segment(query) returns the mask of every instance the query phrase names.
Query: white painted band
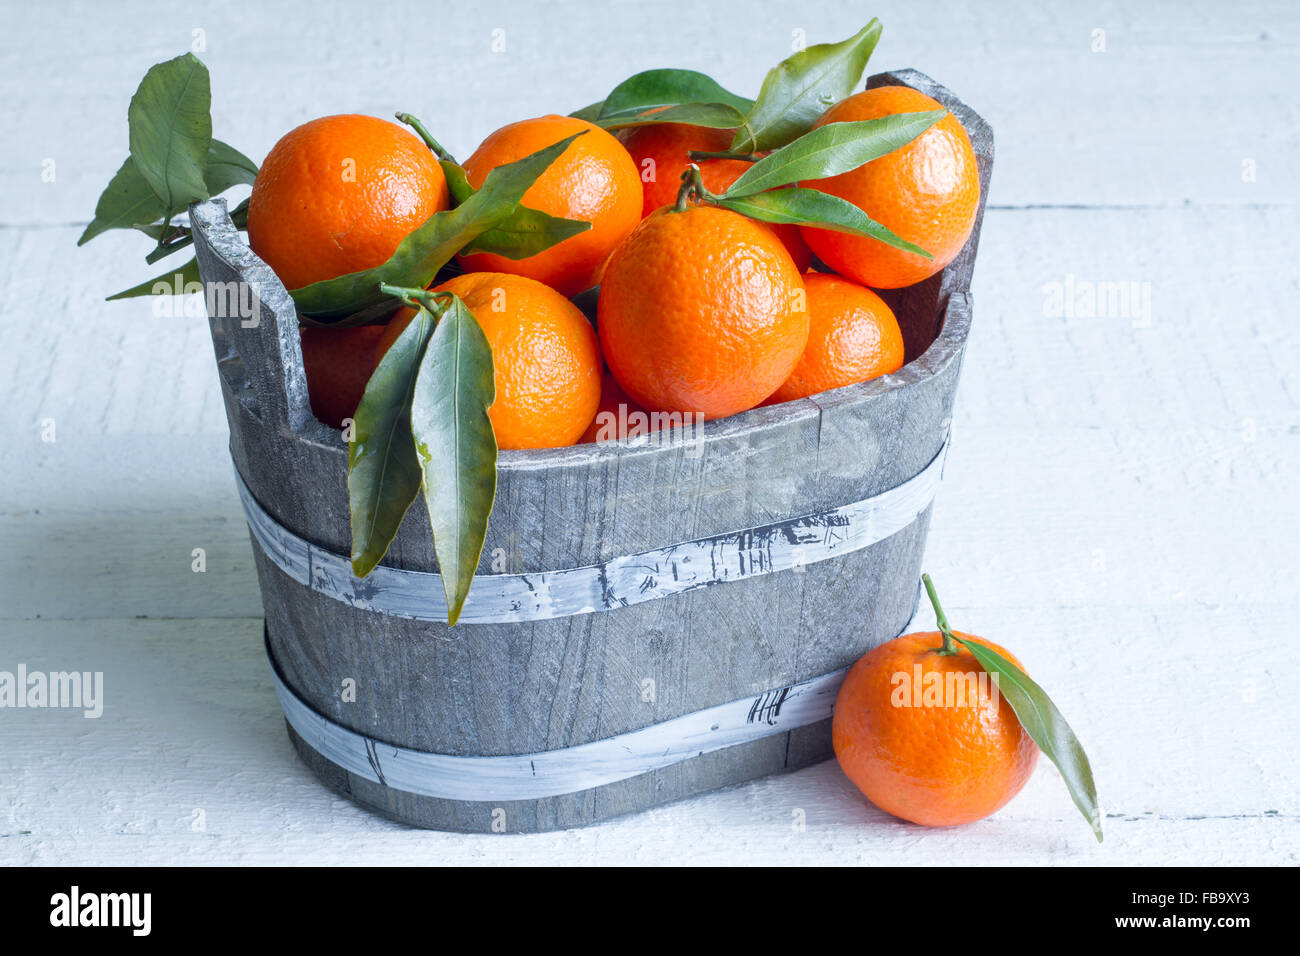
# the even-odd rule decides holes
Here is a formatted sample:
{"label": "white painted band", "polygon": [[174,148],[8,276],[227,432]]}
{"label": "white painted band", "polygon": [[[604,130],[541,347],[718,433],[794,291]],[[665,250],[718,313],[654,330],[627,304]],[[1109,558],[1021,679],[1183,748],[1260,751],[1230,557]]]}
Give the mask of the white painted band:
{"label": "white painted band", "polygon": [[[931,462],[914,477],[885,492],[857,502],[745,530],[695,540],[579,568],[516,574],[476,575],[459,619],[460,623],[507,623],[541,620],[609,610],[713,585],[797,568],[864,549],[887,538],[913,523],[932,501],[940,481],[948,446],[947,440]],[[258,503],[236,469],[238,488],[253,536],[267,557],[298,583],[357,608],[415,620],[446,621],[446,606],[440,574],[378,566],[363,580],[352,575],[349,557],[314,545],[283,526]]]}
{"label": "white painted band", "polygon": [[457,756],[418,751],[377,741],[333,722],[302,701],[283,681],[271,660],[276,692],[289,725],[311,748],[345,771],[390,788],[428,797],[481,802],[528,800],[573,793],[623,780],[700,755],[807,726],[831,716],[835,698],[848,668],[686,715],[603,740],[555,750],[513,756]]}

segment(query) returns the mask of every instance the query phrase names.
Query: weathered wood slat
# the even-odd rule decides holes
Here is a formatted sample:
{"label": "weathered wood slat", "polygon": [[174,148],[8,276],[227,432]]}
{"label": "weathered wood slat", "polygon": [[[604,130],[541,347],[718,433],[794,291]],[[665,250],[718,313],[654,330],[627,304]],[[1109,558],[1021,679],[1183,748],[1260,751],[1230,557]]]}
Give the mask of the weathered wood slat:
{"label": "weathered wood slat", "polygon": [[846,667],[803,683],[779,687],[619,735],[566,748],[511,755],[447,755],[414,750],[357,734],[328,720],[305,704],[273,669],[276,692],[290,729],[306,747],[353,776],[416,796],[430,796],[478,802],[521,801],[565,795],[627,780],[692,758],[754,742],[828,720]]}
{"label": "weathered wood slat", "polygon": [[[873,497],[825,511],[796,516],[767,525],[619,557],[601,564],[516,574],[498,573],[476,575],[459,623],[517,623],[609,611],[717,585],[785,571],[798,570],[872,546],[910,526],[932,503],[945,463],[946,446],[919,474]],[[355,578],[348,555],[320,548],[283,527],[254,497],[240,476],[235,476],[254,543],[286,576],[313,591],[361,610],[417,620],[440,621],[447,617],[442,580],[438,573],[378,566],[364,579]]]}

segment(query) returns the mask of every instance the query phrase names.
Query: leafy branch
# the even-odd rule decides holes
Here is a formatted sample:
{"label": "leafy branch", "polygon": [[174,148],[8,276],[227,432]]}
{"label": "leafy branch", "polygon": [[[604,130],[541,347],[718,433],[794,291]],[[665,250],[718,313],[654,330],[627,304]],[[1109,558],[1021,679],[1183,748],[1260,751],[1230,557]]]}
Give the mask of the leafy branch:
{"label": "leafy branch", "polygon": [[815,129],[757,160],[720,195],[706,190],[698,166],[692,164],[683,175],[676,208],[683,209],[690,199],[719,206],[765,222],[813,226],[866,236],[926,258],[933,258],[926,250],[905,240],[871,218],[856,205],[820,190],[796,185],[799,181],[818,180],[843,174],[911,142],[947,114],[945,110],[893,115],[868,121],[833,123]]}
{"label": "leafy branch", "polygon": [[[251,185],[259,167],[233,147],[212,137],[210,80],[206,66],[191,53],[155,65],[146,72],[128,108],[129,154],[98,200],[94,216],[78,240],[79,246],[108,231],[121,228],[138,231],[155,241],[145,261],[152,264],[193,244],[189,226],[172,220],[193,202],[216,196],[237,185]],[[157,281],[167,283],[177,275],[197,276],[197,264],[192,260],[185,266],[109,297],[110,300],[151,294]],[[246,223],[246,201],[235,209],[231,217],[241,229]]]}
{"label": "leafy branch", "polygon": [[418,492],[423,490],[444,590],[449,624],[455,625],[471,587],[484,542],[495,495],[497,444],[487,411],[495,399],[493,360],[489,344],[470,310],[453,294],[384,285],[380,291],[413,307],[416,313],[381,359],[356,410],[348,463],[348,485],[352,530],[352,568],[357,577],[369,575],[388,549]]}

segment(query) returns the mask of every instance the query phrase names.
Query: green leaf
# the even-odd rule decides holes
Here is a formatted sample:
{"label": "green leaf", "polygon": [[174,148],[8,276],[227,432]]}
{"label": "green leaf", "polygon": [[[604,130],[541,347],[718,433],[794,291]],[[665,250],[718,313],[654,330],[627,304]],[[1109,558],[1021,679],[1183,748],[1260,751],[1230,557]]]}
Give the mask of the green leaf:
{"label": "green leaf", "polygon": [[843,174],[908,144],[945,116],[947,111],[936,111],[900,114],[864,121],[832,123],[815,129],[753,164],[726,191],[727,197],[748,195],[806,180],[818,180]]}
{"label": "green leaf", "polygon": [[603,128],[610,130],[662,123],[679,123],[719,129],[732,129],[744,124],[744,114],[729,105],[721,103],[686,103],[669,107],[654,113],[643,113],[602,118],[595,121]]}
{"label": "green leaf", "polygon": [[635,116],[653,108],[686,104],[722,104],[736,111],[741,117],[753,107],[753,101],[729,92],[705,74],[696,71],[675,69],[655,69],[636,74],[616,86],[602,103],[597,122],[604,126],[603,121],[621,117]]}
{"label": "green leaf", "polygon": [[815,226],[872,238],[891,246],[930,259],[934,258],[926,250],[901,238],[884,226],[868,217],[859,207],[843,199],[814,189],[802,187],[790,187],[746,196],[723,196],[716,201],[717,205],[765,222]]}
{"label": "green leaf", "polygon": [[464,202],[476,192],[475,188],[468,182],[467,175],[463,167],[453,161],[441,160],[440,165],[444,173],[454,205],[458,205]]}
{"label": "green leaf", "polygon": [[206,67],[191,53],[156,65],[147,72],[131,101],[128,111],[130,152],[139,172],[167,211],[181,211],[192,201],[209,198],[204,178],[211,142],[210,93],[209,76]]}
{"label": "green leaf", "polygon": [[164,235],[176,229],[177,225],[173,224],[171,220],[165,221],[160,221],[143,224],[137,224],[133,228],[137,231],[155,240],[159,239]]}
{"label": "green leaf", "polygon": [[237,229],[244,230],[247,228],[247,221],[248,211],[250,203],[248,198],[244,198],[229,214],[233,224]]}
{"label": "green leaf", "polygon": [[426,309],[421,308],[381,359],[370,378],[353,417],[353,438],[349,445],[347,478],[352,534],[351,561],[354,575],[364,577],[379,563],[391,543],[420,488],[420,468],[411,431],[410,414],[420,363],[436,320]]}
{"label": "green leaf", "polygon": [[[481,252],[493,253],[514,260],[527,258],[591,228],[591,222],[555,217],[541,211],[519,205],[514,212],[499,224],[482,233],[461,251],[467,254]],[[458,204],[476,192],[469,183],[463,168],[453,162],[443,161],[442,165],[452,196]]]}
{"label": "green leaf", "polygon": [[525,259],[583,232],[591,229],[591,222],[556,217],[521,205],[499,225],[481,234],[463,249],[466,254],[482,252],[492,253],[514,260]]}
{"label": "green leaf", "polygon": [[457,622],[480,559],[495,495],[497,446],[488,410],[496,398],[491,348],[471,311],[454,295],[428,344],[420,369],[411,408],[411,426],[423,477],[423,487],[448,609],[448,624]]}
{"label": "green leaf", "polygon": [[78,240],[78,247],[107,230],[121,228],[132,228],[160,220],[168,211],[149,186],[132,158],[128,156],[99,198],[93,218]]}
{"label": "green leaf", "polygon": [[[182,228],[171,237],[165,244],[157,246],[146,255],[145,260],[148,264],[153,264],[193,244],[193,235],[187,228]],[[169,226],[165,231],[172,232],[175,231]]]}
{"label": "green leaf", "polygon": [[213,139],[208,152],[205,174],[205,182],[208,192],[212,196],[218,195],[234,185],[252,185],[258,172],[258,166],[237,150],[221,141]]}
{"label": "green leaf", "polygon": [[[164,273],[152,279],[108,297],[105,301],[111,301],[157,294],[174,295],[178,275],[182,290],[188,284],[201,281],[197,261],[193,258],[178,270]],[[164,292],[155,294],[154,287],[161,283],[167,284],[168,289]]]}
{"label": "green leaf", "polygon": [[1058,768],[1077,807],[1088,821],[1098,841],[1102,840],[1101,812],[1090,765],[1082,746],[1063,716],[1042,688],[1009,660],[983,644],[954,633],[953,638],[967,648],[986,671],[996,676],[998,690],[1011,706],[1022,726],[1038,746]]}
{"label": "green leaf", "polygon": [[582,119],[589,122],[595,122],[604,106],[604,101],[601,101],[575,111],[568,115],[572,117]]}
{"label": "green leaf", "polygon": [[[152,264],[177,252],[193,244],[193,235],[188,227],[168,221],[162,221],[155,223],[134,226],[136,230],[157,241],[166,235],[168,239],[165,245],[157,246],[146,255],[146,262]],[[229,214],[233,225],[238,229],[246,230],[249,201],[246,197]]]}
{"label": "green leaf", "polygon": [[436,140],[423,122],[412,114],[405,112],[396,112],[395,117],[398,121],[410,126],[438,158],[440,162],[456,163],[454,157]]}
{"label": "green leaf", "polygon": [[810,129],[813,122],[832,105],[850,95],[861,79],[868,60],[881,34],[881,23],[874,18],[854,36],[840,43],[815,45],[792,55],[772,69],[765,78],[753,108],[730,146],[733,151],[756,152],[784,146]]}
{"label": "green leaf", "polygon": [[436,213],[401,242],[391,258],[380,266],[309,285],[290,292],[300,312],[318,319],[335,320],[348,318],[352,325],[392,310],[393,300],[379,290],[380,283],[408,287],[425,287],[454,255],[485,231],[499,224],[514,212],[525,191],[576,138],[586,133],[580,132],[524,158],[491,170],[480,188],[453,209]]}

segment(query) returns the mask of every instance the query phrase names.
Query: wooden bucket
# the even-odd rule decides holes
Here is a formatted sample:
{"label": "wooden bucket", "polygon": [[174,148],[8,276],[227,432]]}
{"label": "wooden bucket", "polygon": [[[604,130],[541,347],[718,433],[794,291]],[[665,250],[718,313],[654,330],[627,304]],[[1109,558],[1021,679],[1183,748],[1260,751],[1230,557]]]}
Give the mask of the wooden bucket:
{"label": "wooden bucket", "polygon": [[[192,206],[195,241],[231,433],[231,453],[250,525],[265,614],[267,651],[295,748],[326,784],[370,809],[410,824],[447,830],[528,832],[578,826],[830,758],[829,714],[843,670],[863,652],[899,634],[915,611],[923,550],[971,313],[969,285],[981,221],[961,255],[943,273],[915,287],[886,294],[903,327],[909,361],[896,375],[708,423],[694,442],[647,439],[500,454],[497,498],[481,564],[460,624],[447,628],[427,515],[419,502],[411,508],[380,569],[362,582],[351,577],[345,444],[340,433],[319,423],[310,412],[293,302],[275,275],[248,249],[219,200]],[[955,113],[969,132],[980,163],[982,215],[992,161],[992,131],[978,116],[922,73],[904,71],[873,76],[868,85],[904,84],[925,91]],[[253,291],[252,317],[218,304],[239,285]]]}

